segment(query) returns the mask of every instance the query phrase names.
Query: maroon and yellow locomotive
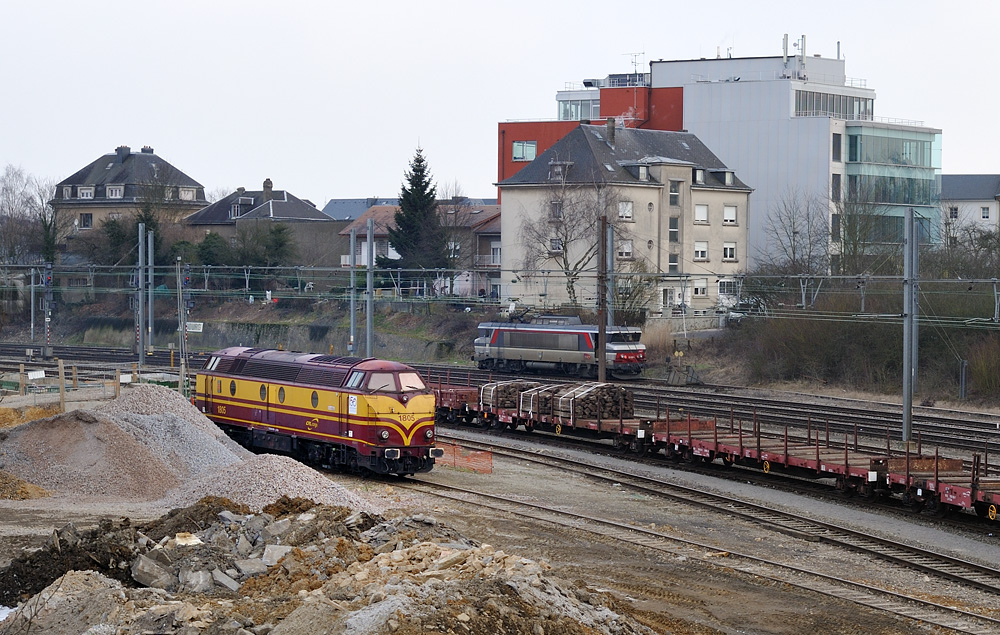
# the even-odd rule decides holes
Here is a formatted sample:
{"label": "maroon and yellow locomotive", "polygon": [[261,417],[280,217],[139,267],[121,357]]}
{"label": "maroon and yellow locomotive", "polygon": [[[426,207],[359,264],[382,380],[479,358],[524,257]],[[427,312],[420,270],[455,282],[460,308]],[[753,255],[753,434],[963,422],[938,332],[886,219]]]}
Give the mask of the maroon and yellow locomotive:
{"label": "maroon and yellow locomotive", "polygon": [[236,441],[247,447],[279,451],[311,463],[351,471],[406,475],[429,471],[442,451],[435,447],[435,398],[415,369],[397,362],[240,347],[232,347],[212,353],[196,377],[195,405]]}

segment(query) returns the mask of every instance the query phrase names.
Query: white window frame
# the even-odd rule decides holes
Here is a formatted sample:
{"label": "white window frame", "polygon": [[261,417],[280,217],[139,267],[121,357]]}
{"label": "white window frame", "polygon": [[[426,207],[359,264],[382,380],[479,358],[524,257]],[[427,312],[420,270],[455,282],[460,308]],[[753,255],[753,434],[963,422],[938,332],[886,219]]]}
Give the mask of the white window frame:
{"label": "white window frame", "polygon": [[705,169],[695,169],[694,174],[694,182],[697,184],[704,184],[705,180]]}
{"label": "white window frame", "polygon": [[649,173],[648,166],[643,165],[638,167],[638,179],[641,181],[649,181]]}
{"label": "white window frame", "polygon": [[124,189],[124,185],[107,185],[106,188],[106,194],[107,198],[112,199],[119,199],[123,198]]}
{"label": "white window frame", "polygon": [[725,185],[730,186],[734,185],[734,174],[730,171],[726,171],[724,174],[724,181]]}
{"label": "white window frame", "polygon": [[669,181],[669,205],[675,207],[680,207],[681,181]]}
{"label": "white window frame", "polygon": [[63,197],[64,199],[68,199],[72,198],[72,193],[73,189],[72,186],[63,186]]}
{"label": "white window frame", "polygon": [[520,140],[512,142],[512,162],[529,162],[534,160],[537,156],[537,141],[533,140]]}
{"label": "white window frame", "polygon": [[78,219],[78,228],[81,230],[89,230],[93,228],[93,214],[88,212],[80,212]]}
{"label": "white window frame", "polygon": [[563,252],[563,244],[561,238],[549,238],[549,249],[550,253],[559,253]]}
{"label": "white window frame", "polygon": [[982,206],[984,207],[981,207],[981,218],[984,220],[989,220],[990,218],[990,208],[986,206]]}
{"label": "white window frame", "polygon": [[490,248],[490,264],[499,266],[501,263],[501,243],[498,241],[492,241]]}
{"label": "white window frame", "polygon": [[708,241],[694,241],[694,261],[708,261]]}
{"label": "white window frame", "polygon": [[708,282],[707,278],[702,278],[692,280],[693,297],[708,297]]}
{"label": "white window frame", "polygon": [[696,204],[694,207],[694,222],[697,224],[709,224],[709,206],[706,204]]}
{"label": "white window frame", "polygon": [[737,251],[736,253],[737,246],[737,242],[725,242],[723,245],[723,261],[729,261],[733,262],[737,260]]}
{"label": "white window frame", "polygon": [[460,242],[454,241],[448,241],[448,252],[450,258],[456,258],[460,257],[461,247]]}
{"label": "white window frame", "polygon": [[121,220],[123,216],[124,215],[120,212],[111,212],[108,216],[109,220],[114,221]]}
{"label": "white window frame", "polygon": [[[679,217],[673,216],[668,218],[668,242],[675,243],[680,243],[680,221]],[[670,226],[675,225],[677,226]]]}
{"label": "white window frame", "polygon": [[723,212],[723,225],[738,225],[738,208],[734,205],[724,205]]}
{"label": "white window frame", "polygon": [[952,219],[958,219],[959,215],[959,208],[956,206],[953,206],[949,207],[949,218]]}
{"label": "white window frame", "polygon": [[561,220],[563,217],[563,205],[562,201],[550,201],[550,220]]}
{"label": "white window frame", "polygon": [[633,202],[629,200],[627,201],[619,201],[618,206],[618,214],[619,220],[628,221],[633,221]]}
{"label": "white window frame", "polygon": [[680,271],[680,261],[679,254],[673,253],[668,254],[668,274],[678,274]]}
{"label": "white window frame", "polygon": [[619,240],[618,253],[618,258],[623,259],[633,259],[633,239],[625,239],[620,241]]}
{"label": "white window frame", "polygon": [[94,199],[94,187],[78,187],[78,198],[83,199]]}
{"label": "white window frame", "polygon": [[193,188],[179,188],[179,199],[186,201],[194,201],[196,196],[196,190]]}

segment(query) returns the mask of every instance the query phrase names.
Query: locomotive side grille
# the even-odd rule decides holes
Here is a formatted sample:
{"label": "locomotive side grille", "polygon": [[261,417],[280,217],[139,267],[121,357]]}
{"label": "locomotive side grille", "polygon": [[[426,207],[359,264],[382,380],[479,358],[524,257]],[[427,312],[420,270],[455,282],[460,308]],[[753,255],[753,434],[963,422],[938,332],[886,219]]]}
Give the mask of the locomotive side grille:
{"label": "locomotive side grille", "polygon": [[247,360],[243,358],[237,358],[234,362],[229,372],[230,374],[237,375],[241,374],[245,365],[246,365]]}
{"label": "locomotive side grille", "polygon": [[346,370],[317,367],[304,367],[299,370],[298,375],[295,381],[300,383],[338,387],[341,386],[347,374]]}
{"label": "locomotive side grille", "polygon": [[221,358],[214,371],[223,374],[229,374],[237,360],[232,358]]}
{"label": "locomotive side grille", "polygon": [[243,371],[243,375],[271,380],[288,382],[295,381],[299,369],[295,366],[276,364],[252,359],[247,362]]}
{"label": "locomotive side grille", "polygon": [[315,363],[334,363],[344,365],[353,365],[363,360],[361,359],[363,358],[344,356],[321,355],[313,358],[308,361]]}

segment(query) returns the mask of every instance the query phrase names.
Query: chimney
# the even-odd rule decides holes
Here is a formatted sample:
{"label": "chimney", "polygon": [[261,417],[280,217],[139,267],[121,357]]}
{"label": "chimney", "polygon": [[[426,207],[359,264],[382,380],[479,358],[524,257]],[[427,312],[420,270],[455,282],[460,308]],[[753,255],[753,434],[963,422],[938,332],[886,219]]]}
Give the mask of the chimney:
{"label": "chimney", "polygon": [[610,146],[614,147],[615,141],[615,117],[608,117],[606,125],[606,135],[608,143]]}
{"label": "chimney", "polygon": [[263,202],[267,202],[273,199],[273,186],[272,181],[267,177],[263,183]]}
{"label": "chimney", "polygon": [[130,155],[130,147],[123,145],[116,148],[117,162],[122,164],[126,158]]}
{"label": "chimney", "polygon": [[153,148],[147,145],[142,147],[141,152],[144,153],[149,154],[153,154],[154,152]]}
{"label": "chimney", "polygon": [[236,190],[239,195],[243,195],[245,192],[245,188],[243,187],[238,187],[237,190]]}

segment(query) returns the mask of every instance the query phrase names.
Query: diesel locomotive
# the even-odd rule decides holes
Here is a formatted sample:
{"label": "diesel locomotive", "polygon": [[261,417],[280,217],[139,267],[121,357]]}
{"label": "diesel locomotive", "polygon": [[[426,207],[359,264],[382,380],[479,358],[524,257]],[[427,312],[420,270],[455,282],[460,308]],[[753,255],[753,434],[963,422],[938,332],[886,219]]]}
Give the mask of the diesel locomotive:
{"label": "diesel locomotive", "polygon": [[354,472],[406,475],[429,471],[443,451],[435,446],[435,398],[417,371],[406,365],[391,361],[239,347],[231,347],[211,353],[196,379],[195,406],[235,440],[248,448],[282,452],[309,463]]}
{"label": "diesel locomotive", "polygon": [[645,346],[640,342],[641,328],[615,326],[607,327],[607,341],[602,347],[598,342],[599,326],[582,324],[579,317],[553,316],[540,316],[525,324],[491,322],[479,323],[472,360],[477,362],[480,369],[519,372],[527,370],[551,372],[583,377],[596,377],[598,372],[598,351],[603,350],[606,357],[607,368],[614,376],[637,375],[645,368],[646,356]]}

